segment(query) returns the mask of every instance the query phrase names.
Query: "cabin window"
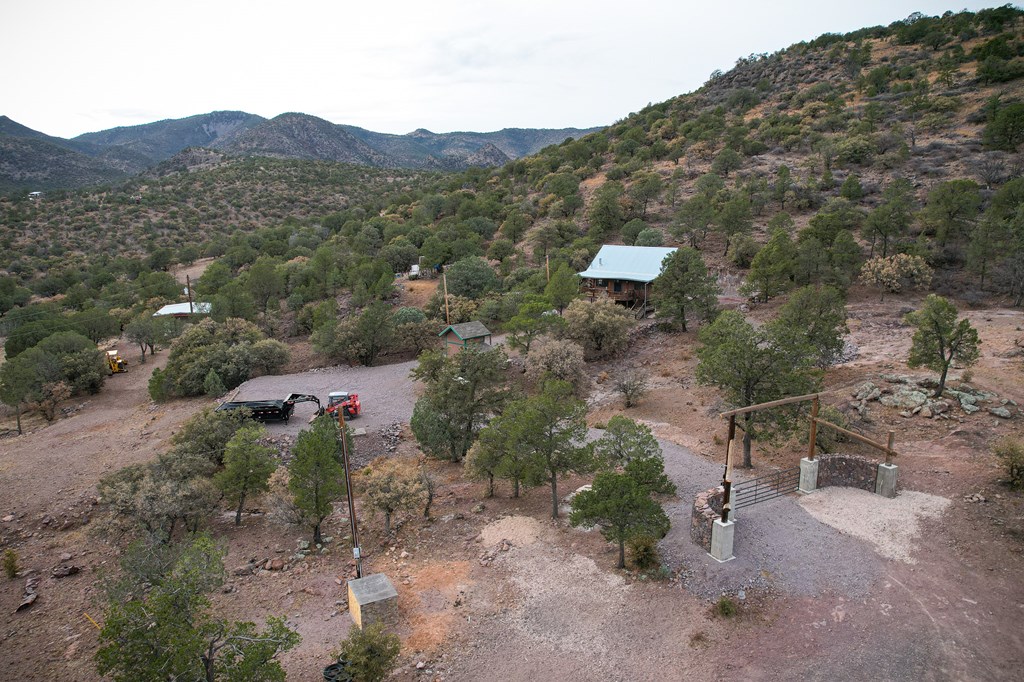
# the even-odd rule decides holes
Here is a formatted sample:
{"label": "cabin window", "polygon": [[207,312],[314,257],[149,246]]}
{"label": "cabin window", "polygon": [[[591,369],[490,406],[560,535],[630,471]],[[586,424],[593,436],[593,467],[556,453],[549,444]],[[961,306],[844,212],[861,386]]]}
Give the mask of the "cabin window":
{"label": "cabin window", "polygon": [[621,281],[615,281],[614,284],[613,288],[614,292],[619,293],[623,291],[623,286]]}

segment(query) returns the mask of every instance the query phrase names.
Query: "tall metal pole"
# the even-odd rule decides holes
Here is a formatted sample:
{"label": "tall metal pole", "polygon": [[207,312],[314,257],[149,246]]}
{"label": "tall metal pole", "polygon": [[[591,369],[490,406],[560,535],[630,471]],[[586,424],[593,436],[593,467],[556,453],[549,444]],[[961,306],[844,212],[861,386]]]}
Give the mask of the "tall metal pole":
{"label": "tall metal pole", "polygon": [[362,578],[361,563],[361,550],[358,538],[358,531],[356,519],[347,444],[347,436],[344,418],[344,407],[339,404],[337,409],[338,421],[341,438],[343,463],[352,537],[353,555],[356,562],[357,578]]}

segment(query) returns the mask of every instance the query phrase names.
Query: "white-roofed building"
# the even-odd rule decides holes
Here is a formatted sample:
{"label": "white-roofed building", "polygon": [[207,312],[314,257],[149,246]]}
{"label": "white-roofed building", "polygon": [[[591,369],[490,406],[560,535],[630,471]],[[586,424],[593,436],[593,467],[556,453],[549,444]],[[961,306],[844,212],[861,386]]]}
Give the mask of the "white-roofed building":
{"label": "white-roofed building", "polygon": [[606,296],[617,302],[629,305],[642,304],[646,306],[650,293],[650,284],[660,274],[663,260],[677,249],[673,247],[647,247],[616,245],[603,245],[587,270],[577,274],[583,279],[582,290],[592,300],[600,296]]}
{"label": "white-roofed building", "polygon": [[192,303],[186,302],[184,303],[169,304],[164,306],[153,314],[153,316],[187,317],[193,315],[206,315],[211,313],[211,304],[207,302],[196,302]]}

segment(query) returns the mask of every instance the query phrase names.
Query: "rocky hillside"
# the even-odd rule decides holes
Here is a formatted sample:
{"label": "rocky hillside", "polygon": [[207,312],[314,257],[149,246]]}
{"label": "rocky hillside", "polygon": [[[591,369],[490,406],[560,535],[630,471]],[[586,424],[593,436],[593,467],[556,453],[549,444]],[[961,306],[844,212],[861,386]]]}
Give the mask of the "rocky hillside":
{"label": "rocky hillside", "polygon": [[263,117],[238,111],[220,111],[179,119],[170,119],[143,125],[113,128],[108,130],[80,135],[70,141],[83,151],[97,155],[132,152],[141,160],[145,160],[145,165],[133,168],[131,172],[138,172],[170,157],[187,147],[222,147],[230,144],[246,131],[265,121]]}
{"label": "rocky hillside", "polygon": [[49,136],[0,115],[0,149],[6,150],[0,170],[0,193],[82,187],[118,180],[149,170],[189,148],[209,148],[230,156],[258,156],[353,163],[375,167],[457,171],[473,166],[498,166],[574,136],[578,137],[593,130],[563,129],[552,130],[508,129],[491,133],[462,132],[438,134],[423,130],[404,135],[378,133],[353,126],[337,125],[316,117],[298,113],[286,113],[269,120],[245,112],[223,111],[84,134],[70,140]]}

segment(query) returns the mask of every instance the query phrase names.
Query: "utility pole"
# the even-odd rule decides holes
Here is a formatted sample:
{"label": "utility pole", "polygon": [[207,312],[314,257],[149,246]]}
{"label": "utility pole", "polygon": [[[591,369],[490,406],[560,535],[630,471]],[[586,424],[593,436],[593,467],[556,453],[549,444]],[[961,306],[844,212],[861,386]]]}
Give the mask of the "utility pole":
{"label": "utility pole", "polygon": [[446,324],[450,326],[450,318],[448,297],[448,293],[446,281],[446,274],[442,272],[442,279],[444,295],[445,306],[446,320]]}
{"label": "utility pole", "polygon": [[362,578],[361,563],[361,549],[359,544],[351,477],[347,440],[346,426],[344,420],[344,409],[343,405],[338,405],[337,412],[342,448],[343,467],[344,472],[352,538],[353,556],[356,561],[357,578]]}
{"label": "utility pole", "polygon": [[193,304],[192,291],[190,282],[190,278],[188,274],[186,274],[186,290],[188,298],[189,306],[189,313],[192,314],[193,312]]}

